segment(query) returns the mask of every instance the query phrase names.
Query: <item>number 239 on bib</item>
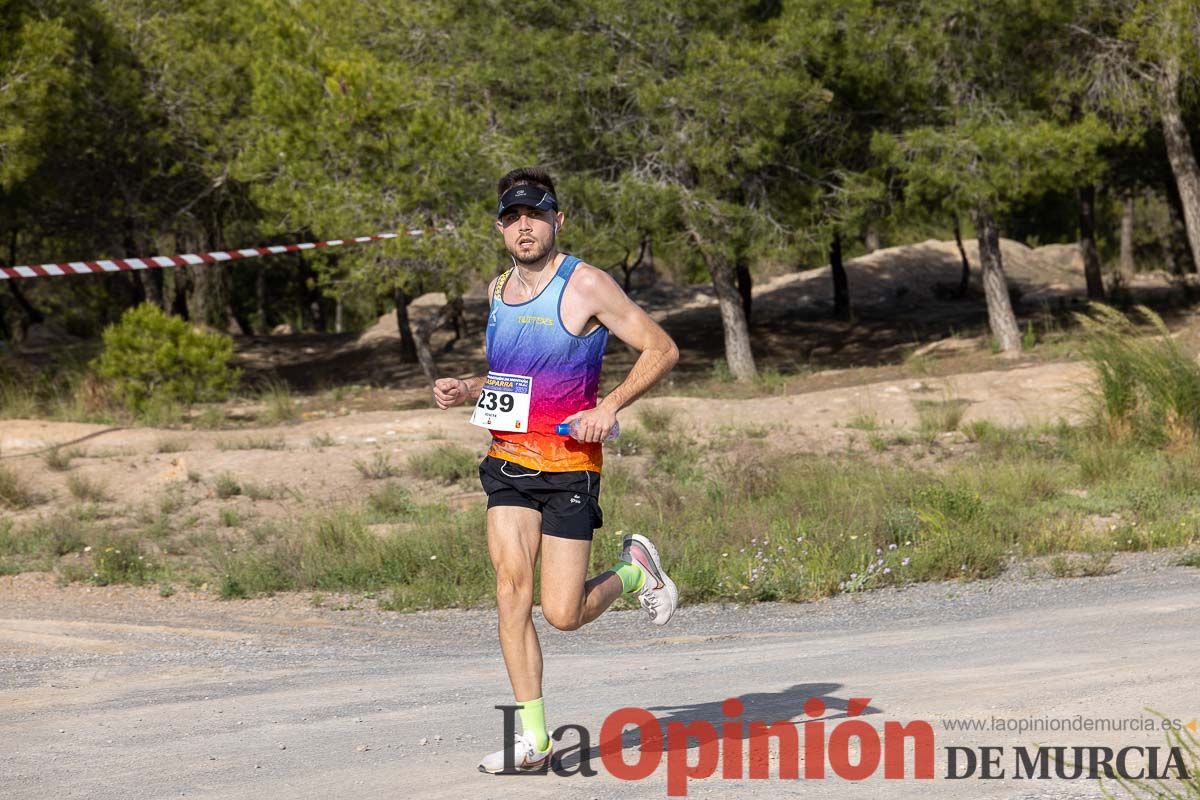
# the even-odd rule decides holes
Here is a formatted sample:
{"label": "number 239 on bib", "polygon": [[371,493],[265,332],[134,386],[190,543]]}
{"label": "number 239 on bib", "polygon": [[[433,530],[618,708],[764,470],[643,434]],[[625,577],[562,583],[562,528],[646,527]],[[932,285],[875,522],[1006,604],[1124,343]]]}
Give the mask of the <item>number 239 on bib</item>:
{"label": "number 239 on bib", "polygon": [[471,418],[471,423],[491,430],[524,432],[528,431],[528,421],[532,388],[532,377],[490,372],[486,378]]}

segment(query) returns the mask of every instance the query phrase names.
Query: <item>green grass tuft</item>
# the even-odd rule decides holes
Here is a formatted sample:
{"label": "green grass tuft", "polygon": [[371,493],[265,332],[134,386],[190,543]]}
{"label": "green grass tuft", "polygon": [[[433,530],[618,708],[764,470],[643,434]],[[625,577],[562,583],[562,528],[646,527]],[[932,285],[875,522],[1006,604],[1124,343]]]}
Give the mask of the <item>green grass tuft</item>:
{"label": "green grass tuft", "polygon": [[128,584],[140,585],[150,579],[155,572],[155,567],[142,550],[136,540],[131,537],[114,537],[101,545],[93,548],[93,573],[90,580],[97,585]]}
{"label": "green grass tuft", "polygon": [[218,498],[225,499],[242,494],[242,486],[230,473],[225,472],[218,475],[214,483],[214,489]]}
{"label": "green grass tuft", "polygon": [[619,456],[630,456],[643,454],[646,447],[646,436],[643,429],[630,427],[622,429],[617,439],[608,446],[609,451]]}
{"label": "green grass tuft", "polygon": [[16,471],[6,465],[0,464],[0,508],[12,510],[22,510],[30,507],[38,503],[40,498],[33,490],[29,489],[25,482]]}
{"label": "green grass tuft", "polygon": [[451,484],[468,479],[477,475],[480,459],[477,454],[460,446],[452,445],[412,456],[408,462],[410,471],[419,478]]}
{"label": "green grass tuft", "polygon": [[258,417],[263,423],[274,424],[292,422],[298,418],[298,412],[290,388],[286,382],[281,380],[270,380],[265,384],[260,392],[260,400],[265,404],[265,411]]}
{"label": "green grass tuft", "polygon": [[220,428],[225,424],[227,419],[225,413],[221,407],[216,405],[205,405],[194,419],[194,425],[198,428],[208,430],[215,430]]}
{"label": "green grass tuft", "polygon": [[397,483],[389,482],[369,496],[367,502],[368,507],[377,521],[386,522],[402,520],[411,516],[417,508],[408,489]]}
{"label": "green grass tuft", "polygon": [[348,510],[315,516],[301,522],[296,535],[278,539],[262,551],[255,553],[215,551],[214,559],[219,576],[219,596],[228,599],[286,590],[391,589],[391,596],[381,607],[397,609],[476,605],[491,596],[493,579],[485,541],[478,535],[483,526],[483,506],[467,512],[451,514],[443,507],[430,508],[418,524],[420,529],[380,536],[367,528],[368,516]]}
{"label": "green grass tuft", "polygon": [[357,459],[353,462],[354,466],[363,477],[370,480],[378,480],[396,477],[401,473],[400,469],[392,463],[388,455],[377,450],[369,461]]}
{"label": "green grass tuft", "polygon": [[180,438],[164,439],[159,441],[156,446],[156,452],[162,454],[167,454],[187,451],[189,447],[187,440]]}
{"label": "green grass tuft", "polygon": [[79,449],[65,449],[61,447],[55,447],[45,452],[43,460],[48,469],[55,471],[65,471],[69,470],[73,459],[81,457],[84,454]]}
{"label": "green grass tuft", "polygon": [[964,414],[970,402],[962,399],[947,399],[945,400],[914,400],[913,404],[918,414],[918,431],[926,435],[957,430]]}
{"label": "green grass tuft", "polygon": [[1110,567],[1113,555],[1110,551],[1079,556],[1060,554],[1055,556],[1050,560],[1049,568],[1052,575],[1059,578],[1094,577],[1106,575],[1113,571]]}
{"label": "green grass tuft", "polygon": [[286,449],[286,444],[281,437],[250,437],[237,439],[222,439],[217,441],[217,448],[222,451],[237,450],[281,450]]}
{"label": "green grass tuft", "polygon": [[242,494],[252,500],[257,501],[277,499],[285,495],[287,490],[278,487],[252,482],[248,482],[242,481],[241,486]]}
{"label": "green grass tuft", "polygon": [[651,433],[665,433],[672,427],[675,417],[675,412],[668,408],[645,407],[639,410],[638,418],[642,428]]}
{"label": "green grass tuft", "polygon": [[878,430],[879,426],[877,415],[873,412],[858,415],[846,423],[847,428],[855,429],[869,432]]}
{"label": "green grass tuft", "polygon": [[1172,338],[1160,317],[1144,306],[1137,307],[1138,314],[1155,332],[1148,336],[1120,312],[1107,306],[1092,303],[1089,315],[1075,315],[1088,334],[1083,353],[1093,367],[1096,379],[1092,392],[1092,425],[1099,435],[1117,441],[1137,440],[1156,446],[1187,447],[1200,438],[1200,365]]}
{"label": "green grass tuft", "polygon": [[67,487],[72,497],[82,502],[106,502],[109,498],[106,489],[101,483],[78,474],[71,474],[67,480]]}

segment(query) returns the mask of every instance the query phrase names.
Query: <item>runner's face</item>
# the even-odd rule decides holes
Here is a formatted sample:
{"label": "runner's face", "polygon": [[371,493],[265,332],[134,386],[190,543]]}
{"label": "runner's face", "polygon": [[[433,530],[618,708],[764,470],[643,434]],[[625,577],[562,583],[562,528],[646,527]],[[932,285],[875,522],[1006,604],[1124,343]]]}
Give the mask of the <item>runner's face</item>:
{"label": "runner's face", "polygon": [[507,250],[518,263],[527,264],[535,264],[543,259],[554,247],[556,235],[555,226],[561,225],[563,217],[561,212],[544,211],[526,206],[514,206],[505,210],[496,223],[503,236]]}

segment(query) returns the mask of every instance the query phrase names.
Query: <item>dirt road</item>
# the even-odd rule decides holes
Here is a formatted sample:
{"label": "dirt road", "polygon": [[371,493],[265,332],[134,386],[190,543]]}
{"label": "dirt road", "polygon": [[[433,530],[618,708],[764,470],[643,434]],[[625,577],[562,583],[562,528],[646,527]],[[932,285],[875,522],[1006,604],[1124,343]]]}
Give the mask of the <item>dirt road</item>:
{"label": "dirt road", "polygon": [[[499,745],[501,714],[491,707],[509,700],[489,610],[407,614],[309,607],[298,595],[228,603],[197,598],[156,598],[151,590],[56,588],[45,576],[0,577],[0,796],[7,798],[475,798],[498,797],[639,798],[666,796],[666,761],[648,780],[632,783],[614,779],[596,757],[597,777],[493,777],[474,771],[479,756]],[[867,719],[881,730],[883,721],[929,720],[937,738],[936,781],[729,781],[715,778],[690,782],[689,797],[878,797],[1099,797],[1095,781],[944,780],[947,746],[1060,744],[1163,745],[1162,734],[1141,732],[965,733],[945,730],[945,718],[1140,718],[1146,705],[1186,721],[1199,716],[1200,570],[1170,566],[1170,553],[1121,557],[1110,577],[1067,580],[1031,579],[1019,568],[990,583],[923,585],[801,605],[685,607],[670,627],[659,632],[633,612],[612,612],[578,633],[559,633],[538,620],[547,661],[546,693],[550,723],[586,725],[596,742],[604,716],[621,706],[646,706],[660,721],[724,720],[719,704],[732,695],[745,701],[745,719],[802,719],[805,699],[821,696],[833,717],[843,717],[848,697],[870,697]],[[639,756],[635,745],[623,754],[631,763]]]}

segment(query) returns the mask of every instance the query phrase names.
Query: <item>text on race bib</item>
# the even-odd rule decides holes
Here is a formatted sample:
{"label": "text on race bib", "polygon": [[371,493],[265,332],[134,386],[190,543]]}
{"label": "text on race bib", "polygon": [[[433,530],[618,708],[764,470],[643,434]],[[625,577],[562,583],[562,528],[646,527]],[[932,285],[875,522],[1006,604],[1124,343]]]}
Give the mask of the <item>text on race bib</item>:
{"label": "text on race bib", "polygon": [[498,431],[527,432],[528,422],[533,377],[490,372],[487,376],[470,421],[474,425]]}

